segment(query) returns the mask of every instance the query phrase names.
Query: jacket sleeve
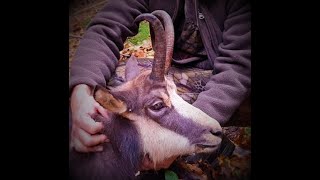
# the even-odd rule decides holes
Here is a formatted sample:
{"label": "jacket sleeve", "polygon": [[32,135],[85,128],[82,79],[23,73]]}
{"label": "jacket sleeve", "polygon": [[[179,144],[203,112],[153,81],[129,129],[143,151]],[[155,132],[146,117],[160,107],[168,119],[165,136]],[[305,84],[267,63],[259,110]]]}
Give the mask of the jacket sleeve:
{"label": "jacket sleeve", "polygon": [[71,95],[73,87],[79,84],[86,84],[92,87],[98,85],[106,86],[106,81],[110,78],[116,67],[120,55],[119,51],[123,50],[123,44],[128,36],[134,36],[138,31],[138,26],[133,23],[135,17],[142,13],[148,12],[148,4],[143,0],[108,0],[107,4],[104,7],[91,21],[78,47],[71,65],[69,83],[69,91]]}
{"label": "jacket sleeve", "polygon": [[228,3],[226,7],[228,15],[224,23],[224,30],[222,34],[223,39],[218,48],[219,50],[219,55],[214,61],[214,73],[205,87],[205,91],[199,94],[198,99],[192,104],[202,110],[222,124],[222,125],[226,123],[245,98],[250,94],[251,88],[251,13],[250,4],[237,1],[233,3]]}

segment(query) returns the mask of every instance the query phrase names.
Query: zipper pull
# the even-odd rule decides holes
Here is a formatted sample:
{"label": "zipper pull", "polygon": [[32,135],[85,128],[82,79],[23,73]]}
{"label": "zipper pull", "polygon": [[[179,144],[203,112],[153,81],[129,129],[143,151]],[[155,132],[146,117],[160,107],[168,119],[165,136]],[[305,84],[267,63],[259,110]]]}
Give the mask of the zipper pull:
{"label": "zipper pull", "polygon": [[204,19],[204,15],[200,12],[198,12],[198,15],[199,19],[202,19],[200,20]]}

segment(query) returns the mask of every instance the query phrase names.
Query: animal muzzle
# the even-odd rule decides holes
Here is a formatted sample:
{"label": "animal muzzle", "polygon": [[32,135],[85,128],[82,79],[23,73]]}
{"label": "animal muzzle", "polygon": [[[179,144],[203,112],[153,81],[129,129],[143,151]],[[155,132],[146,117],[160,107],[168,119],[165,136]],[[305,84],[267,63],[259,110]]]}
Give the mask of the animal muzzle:
{"label": "animal muzzle", "polygon": [[201,138],[203,140],[200,142],[195,144],[197,153],[207,153],[217,151],[215,150],[219,149],[222,139],[223,134],[222,129],[219,125],[219,127],[215,126],[214,128],[210,128],[203,134]]}

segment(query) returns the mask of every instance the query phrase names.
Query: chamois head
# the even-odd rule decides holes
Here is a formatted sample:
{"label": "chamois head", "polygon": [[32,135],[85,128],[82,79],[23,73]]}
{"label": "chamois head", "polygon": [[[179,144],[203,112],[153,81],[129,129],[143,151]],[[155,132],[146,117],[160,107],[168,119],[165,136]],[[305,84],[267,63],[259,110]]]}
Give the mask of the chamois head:
{"label": "chamois head", "polygon": [[133,124],[139,134],[139,140],[142,152],[141,153],[155,163],[155,164],[169,158],[194,153],[205,153],[212,152],[218,149],[221,141],[222,129],[218,122],[197,108],[183,100],[177,93],[177,89],[172,79],[166,77],[172,55],[174,38],[173,27],[170,16],[163,11],[156,11],[151,14],[143,14],[138,16],[135,22],[138,23],[143,20],[147,20],[152,27],[155,37],[154,49],[155,53],[152,70],[145,70],[139,71],[137,60],[134,56],[129,57],[126,67],[126,82],[118,86],[108,89],[101,87],[96,88],[94,94],[95,99],[105,108],[111,112],[120,116]]}

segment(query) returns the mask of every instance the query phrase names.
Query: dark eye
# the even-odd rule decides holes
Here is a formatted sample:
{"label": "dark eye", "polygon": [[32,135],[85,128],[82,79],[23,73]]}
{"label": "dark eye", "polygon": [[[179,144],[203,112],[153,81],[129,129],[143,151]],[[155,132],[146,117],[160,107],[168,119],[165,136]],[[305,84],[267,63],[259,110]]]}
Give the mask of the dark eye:
{"label": "dark eye", "polygon": [[164,106],[163,102],[158,102],[154,104],[149,108],[152,110],[157,111],[163,108]]}

